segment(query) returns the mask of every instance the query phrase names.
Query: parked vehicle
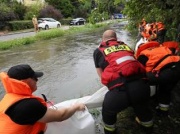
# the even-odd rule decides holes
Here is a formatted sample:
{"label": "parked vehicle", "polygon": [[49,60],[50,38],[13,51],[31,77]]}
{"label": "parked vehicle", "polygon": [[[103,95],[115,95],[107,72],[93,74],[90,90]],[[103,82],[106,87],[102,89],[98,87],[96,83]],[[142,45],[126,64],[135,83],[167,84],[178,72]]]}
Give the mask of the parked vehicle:
{"label": "parked vehicle", "polygon": [[47,30],[48,29],[53,28],[57,28],[61,27],[61,23],[58,21],[52,18],[39,18],[38,21],[38,27],[40,30],[43,29]]}
{"label": "parked vehicle", "polygon": [[76,18],[70,21],[70,25],[84,25],[86,21],[84,18]]}
{"label": "parked vehicle", "polygon": [[113,15],[114,17],[114,19],[123,19],[124,17],[124,15],[123,14],[119,14],[117,13]]}

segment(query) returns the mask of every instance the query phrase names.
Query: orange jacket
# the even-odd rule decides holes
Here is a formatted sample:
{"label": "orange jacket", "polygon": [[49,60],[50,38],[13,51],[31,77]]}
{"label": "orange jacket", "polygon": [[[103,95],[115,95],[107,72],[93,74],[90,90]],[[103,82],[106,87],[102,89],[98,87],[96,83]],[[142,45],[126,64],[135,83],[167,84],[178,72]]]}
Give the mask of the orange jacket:
{"label": "orange jacket", "polygon": [[138,57],[142,51],[148,48],[154,47],[158,47],[160,44],[158,42],[154,41],[150,41],[150,42],[145,43],[139,46],[136,52],[135,57]]}
{"label": "orange jacket", "polygon": [[166,41],[168,42],[164,42],[162,45],[167,47],[175,53],[173,54],[178,54],[179,50],[179,43],[175,41]]}
{"label": "orange jacket", "polygon": [[145,38],[147,39],[150,38],[151,34],[150,36],[151,27],[150,24],[146,24],[144,28],[144,31],[141,32],[141,35]]}
{"label": "orange jacket", "polygon": [[161,31],[161,30],[165,29],[165,25],[161,22],[156,22],[157,31]]}
{"label": "orange jacket", "polygon": [[6,115],[5,112],[9,107],[18,101],[27,98],[35,98],[39,100],[42,104],[46,105],[46,102],[42,99],[38,97],[32,95],[32,92],[28,85],[25,83],[8,77],[8,76],[6,73],[2,72],[1,74],[0,72],[0,76],[5,89],[6,93],[4,97],[0,102],[0,134],[37,134],[42,131],[45,131],[46,125],[47,124],[38,122],[32,125],[21,125],[17,124],[10,119],[9,116]]}
{"label": "orange jacket", "polygon": [[[155,72],[159,72],[161,68],[168,64],[169,63],[177,62],[180,61],[180,57],[178,56],[172,55],[172,53],[169,48],[162,46],[158,46],[160,47],[154,47],[143,50],[140,54],[141,55],[146,55],[144,56],[148,57],[148,61],[146,63],[146,67],[145,65],[146,71],[147,72],[151,72],[149,71]],[[169,56],[168,56],[163,60],[156,66],[157,63],[167,55],[171,55]]]}

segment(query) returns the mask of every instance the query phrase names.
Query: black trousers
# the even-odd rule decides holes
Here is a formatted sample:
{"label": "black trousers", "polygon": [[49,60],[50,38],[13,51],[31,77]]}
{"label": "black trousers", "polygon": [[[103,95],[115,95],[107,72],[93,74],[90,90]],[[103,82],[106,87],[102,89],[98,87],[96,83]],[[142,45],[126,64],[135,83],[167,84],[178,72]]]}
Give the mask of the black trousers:
{"label": "black trousers", "polygon": [[150,72],[148,73],[147,74],[148,80],[149,78],[150,85],[157,85],[158,87],[157,94],[156,94],[158,102],[158,103],[162,104],[169,105],[171,100],[171,92],[177,84],[180,79],[180,62],[178,62],[173,65],[169,66],[166,68],[160,71],[161,72],[157,75],[154,75],[156,74]]}
{"label": "black trousers", "polygon": [[161,44],[165,41],[166,31],[166,29],[164,29],[157,32],[157,41]]}
{"label": "black trousers", "polygon": [[152,114],[150,109],[149,108],[149,104],[150,92],[150,88],[148,83],[141,79],[137,79],[139,80],[134,80],[130,82],[125,83],[123,86],[115,88],[112,90],[107,92],[105,96],[103,104],[102,111],[103,120],[105,124],[111,125],[115,124],[117,119],[116,118],[118,113],[131,106],[134,108],[134,111],[136,115],[140,120],[141,121],[145,122],[153,120],[152,119]]}

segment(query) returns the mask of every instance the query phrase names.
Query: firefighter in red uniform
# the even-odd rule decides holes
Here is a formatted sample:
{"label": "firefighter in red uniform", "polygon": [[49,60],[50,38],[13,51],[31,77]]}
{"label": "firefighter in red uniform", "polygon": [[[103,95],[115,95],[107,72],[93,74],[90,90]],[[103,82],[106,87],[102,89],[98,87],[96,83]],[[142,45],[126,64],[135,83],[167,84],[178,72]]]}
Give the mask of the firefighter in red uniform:
{"label": "firefighter in red uniform", "polygon": [[[154,47],[152,44],[146,43],[139,47],[140,48],[137,49],[142,50],[138,52],[136,56],[139,61],[145,66],[147,74],[148,80],[149,78],[150,85],[157,85],[158,89],[156,94],[157,100],[157,104],[156,111],[157,109],[157,114],[161,116],[168,116],[171,98],[171,92],[172,90],[180,79],[180,56],[175,55],[175,50],[171,48],[174,47],[176,48],[176,43],[172,42],[168,42],[163,45],[157,44],[157,42],[154,42]],[[169,46],[170,48],[167,47]]]}
{"label": "firefighter in red uniform", "polygon": [[112,30],[108,30],[103,33],[102,41],[99,47],[94,52],[93,56],[95,65],[97,72],[101,79],[102,84],[108,87],[109,91],[106,94],[103,102],[102,111],[103,120],[104,124],[104,128],[105,134],[116,134],[117,130],[115,126],[117,119],[117,114],[122,111],[131,106],[133,107],[136,115],[136,120],[147,133],[151,133],[153,124],[152,118],[152,114],[148,106],[148,102],[150,97],[150,89],[147,81],[143,79],[145,75],[145,70],[143,66],[135,59],[134,54],[131,48],[124,43],[117,40],[116,33]]}

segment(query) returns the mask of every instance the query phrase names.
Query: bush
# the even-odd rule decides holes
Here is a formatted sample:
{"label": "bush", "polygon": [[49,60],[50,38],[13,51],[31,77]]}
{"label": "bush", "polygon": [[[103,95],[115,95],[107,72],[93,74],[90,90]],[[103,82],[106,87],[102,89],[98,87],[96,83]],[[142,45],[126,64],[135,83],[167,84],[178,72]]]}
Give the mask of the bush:
{"label": "bush", "polygon": [[53,6],[49,5],[47,6],[41,10],[39,16],[40,18],[47,17],[53,18],[57,20],[59,20],[63,18],[63,17],[60,11],[54,8]]}
{"label": "bush", "polygon": [[16,19],[17,17],[13,11],[11,11],[11,6],[10,8],[7,4],[0,2],[0,21],[8,21]]}
{"label": "bush", "polygon": [[9,22],[9,26],[11,31],[21,30],[33,28],[33,25],[31,20],[26,20],[24,21],[11,21]]}

